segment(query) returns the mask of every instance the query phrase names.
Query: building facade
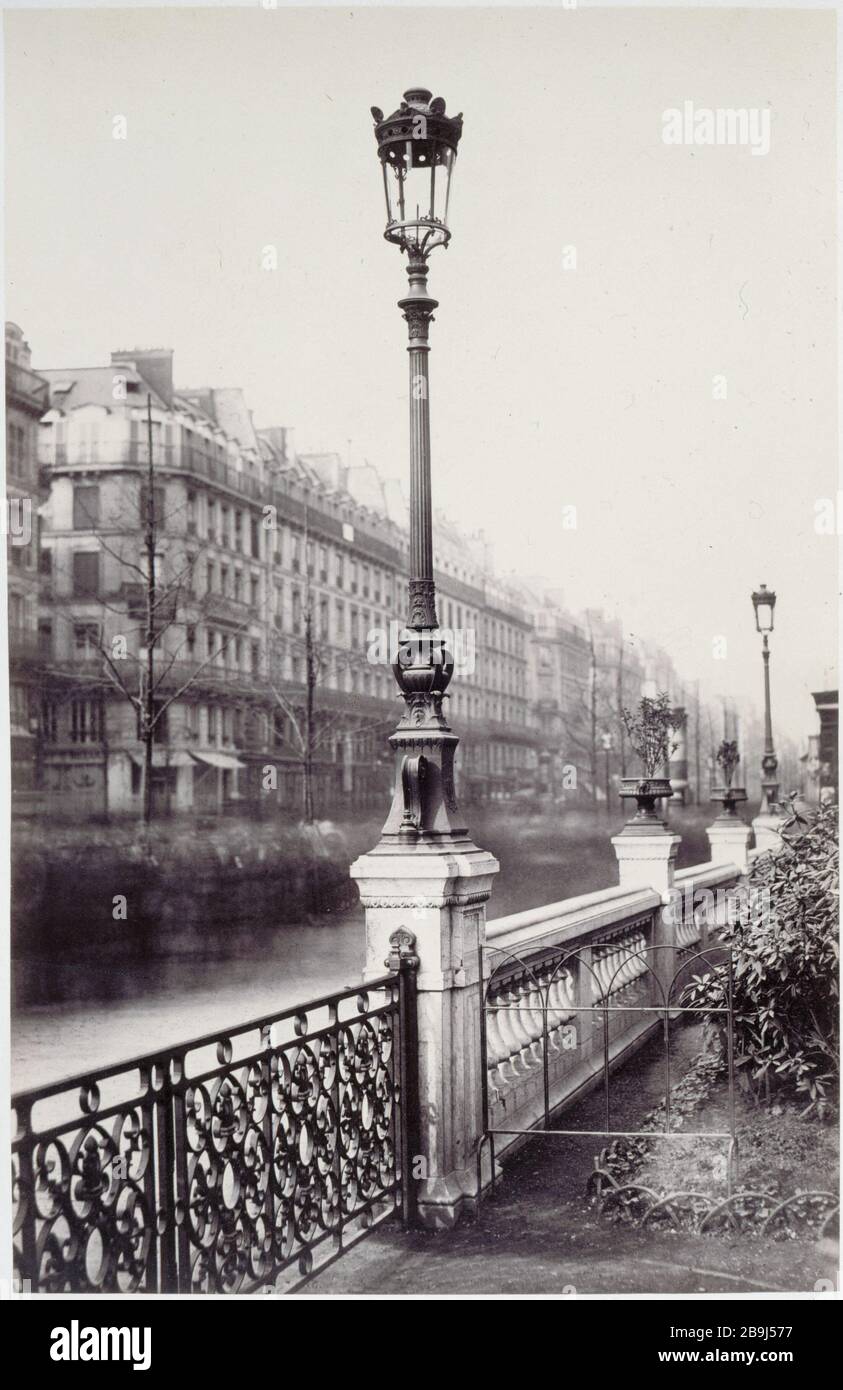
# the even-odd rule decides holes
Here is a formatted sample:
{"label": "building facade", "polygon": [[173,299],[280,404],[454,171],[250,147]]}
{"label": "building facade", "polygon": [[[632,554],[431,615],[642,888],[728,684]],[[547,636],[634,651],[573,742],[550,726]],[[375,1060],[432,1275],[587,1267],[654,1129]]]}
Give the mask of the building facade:
{"label": "building facade", "polygon": [[[146,752],[142,726],[151,708],[154,725],[151,778],[154,812],[301,809],[306,776],[317,812],[385,804],[392,773],[387,738],[399,713],[391,657],[405,609],[408,538],[403,526],[354,498],[337,455],[297,455],[287,428],[255,430],[242,392],[234,388],[175,390],[170,350],[115,352],[105,367],[44,371],[50,394],[40,415],[39,459],[47,482],[38,638],[41,661],[40,739],[41,777],[51,810],[68,814],[138,814],[143,806]],[[527,675],[531,621],[508,590],[465,555],[465,546],[443,521],[435,538],[440,619],[453,633],[458,663],[449,716],[463,741],[462,775],[469,793],[506,795],[518,788],[535,758]],[[150,526],[154,559],[154,595],[150,599]]]}
{"label": "building facade", "polygon": [[39,509],[45,497],[39,472],[38,449],[39,422],[49,405],[49,383],[31,368],[31,351],[18,324],[7,322],[5,333],[6,479],[6,519],[11,748],[13,805],[17,811],[33,808],[41,778],[39,763],[38,711],[40,682],[40,661],[38,628],[39,608],[40,526]]}
{"label": "building facade", "polygon": [[[18,800],[39,787],[51,814],[138,815],[144,804],[148,764],[154,813],[302,813],[308,785],[317,816],[386,805],[393,773],[388,739],[400,711],[391,665],[405,616],[409,545],[405,500],[368,465],[351,468],[334,453],[300,454],[287,427],[256,428],[240,388],[176,389],[170,349],[117,351],[104,367],[33,371],[20,329],[7,325],[9,495],[35,498],[44,514],[39,539],[37,505],[31,508],[34,542],[8,549]],[[666,690],[677,705],[689,702],[666,653],[625,634],[621,622],[593,609],[575,618],[548,584],[501,578],[484,535],[467,536],[439,512],[433,520],[438,614],[457,666],[448,695],[449,720],[460,739],[456,773],[461,796],[469,801],[530,797],[615,796],[618,778],[635,771],[620,713],[650,687]],[[696,696],[696,763],[705,725]]]}

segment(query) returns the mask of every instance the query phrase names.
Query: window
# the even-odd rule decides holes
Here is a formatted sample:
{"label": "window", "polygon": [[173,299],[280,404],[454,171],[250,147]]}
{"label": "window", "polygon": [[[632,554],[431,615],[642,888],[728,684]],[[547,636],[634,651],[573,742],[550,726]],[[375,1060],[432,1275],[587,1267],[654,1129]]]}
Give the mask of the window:
{"label": "window", "polygon": [[237,510],[234,515],[234,548],[240,550],[242,543],[242,512]]}
{"label": "window", "polygon": [[48,619],[40,619],[38,625],[38,644],[39,654],[42,659],[48,660],[52,658],[53,650],[53,631],[52,622]]}
{"label": "window", "polygon": [[98,653],[100,641],[100,628],[98,623],[76,623],[73,630],[74,634],[74,649],[76,656],[89,661]]}
{"label": "window", "polygon": [[208,706],[208,743],[215,744],[217,740],[218,712],[216,706]]}
{"label": "window", "polygon": [[74,552],[73,557],[73,592],[76,597],[96,597],[99,592],[99,563],[100,557],[98,552]]}
{"label": "window", "polygon": [[363,585],[362,590],[363,597],[369,598],[370,586],[370,569],[368,565],[364,563],[362,570]]}
{"label": "window", "polygon": [[344,556],[339,552],[336,557],[336,583],[337,587],[342,588],[344,583],[344,571],[345,567],[344,562]]}
{"label": "window", "polygon": [[41,705],[41,733],[43,740],[47,743],[55,743],[57,739],[58,722],[57,717],[57,706],[55,702],[45,698]]}
{"label": "window", "polygon": [[220,571],[220,583],[221,593],[225,596],[227,596],[229,588],[229,570],[227,565],[222,565]]}
{"label": "window", "polygon": [[252,517],[250,522],[251,540],[251,554],[253,558],[260,559],[260,529],[257,517]]}
{"label": "window", "polygon": [[52,551],[46,548],[41,550],[39,560],[39,568],[41,575],[48,578],[52,576]]}
{"label": "window", "polygon": [[214,499],[209,499],[207,509],[208,531],[208,539],[212,542],[216,540],[216,505]]}
{"label": "window", "polygon": [[251,646],[251,669],[253,673],[258,673],[260,665],[260,643],[257,641],[252,641]]}
{"label": "window", "polygon": [[257,609],[259,602],[259,578],[253,574],[250,579],[250,603],[253,609]]}
{"label": "window", "polygon": [[99,524],[100,516],[100,490],[98,485],[76,485],[73,490],[73,528],[82,530],[95,528]]}
{"label": "window", "polygon": [[319,634],[324,641],[329,638],[329,604],[328,599],[324,597],[320,599],[319,612]]}
{"label": "window", "polygon": [[323,544],[319,549],[320,577],[322,583],[327,583],[328,579],[328,561],[326,548]]}
{"label": "window", "polygon": [[102,720],[103,706],[100,698],[94,697],[90,699],[74,699],[71,703],[71,741],[77,743],[93,743],[102,741]]}
{"label": "window", "polygon": [[242,572],[238,568],[234,575],[234,597],[237,602],[243,602],[243,577]]}
{"label": "window", "polygon": [[193,624],[188,624],[186,630],[186,643],[188,655],[191,659],[194,657],[196,644],[196,626]]}
{"label": "window", "polygon": [[186,522],[188,535],[196,535],[196,496],[194,492],[188,491],[186,499]]}
{"label": "window", "polygon": [[22,477],[28,476],[28,470],[26,464],[26,440],[25,431],[23,427],[7,421],[7,465],[9,473]]}
{"label": "window", "polygon": [[206,567],[206,593],[212,593],[214,586],[214,572],[215,568],[213,562],[208,561]]}
{"label": "window", "polygon": [[299,536],[293,534],[291,549],[291,566],[294,572],[299,572],[300,568],[301,544]]}
{"label": "window", "polygon": [[293,590],[292,599],[292,608],[293,630],[298,635],[301,631],[302,615],[301,596],[299,590]]}
{"label": "window", "polygon": [[345,633],[345,604],[338,599],[335,603],[336,638],[343,641]]}

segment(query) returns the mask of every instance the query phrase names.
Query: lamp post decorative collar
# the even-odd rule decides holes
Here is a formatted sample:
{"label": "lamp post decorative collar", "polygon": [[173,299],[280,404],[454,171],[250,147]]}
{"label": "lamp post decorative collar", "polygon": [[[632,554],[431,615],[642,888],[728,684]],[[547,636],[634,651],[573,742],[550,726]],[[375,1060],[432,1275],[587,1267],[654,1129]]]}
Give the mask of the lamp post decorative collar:
{"label": "lamp post decorative collar", "polygon": [[428,361],[430,328],[438,303],[427,292],[428,257],[437,246],[448,246],[451,234],[448,222],[451,182],[462,129],[462,116],[448,117],[444,100],[422,87],[408,88],[398,109],[386,118],[379,107],[371,107],[386,200],[387,219],[384,237],[407,255],[408,290],[398,303],[408,328],[410,455],[410,570],[408,586],[408,619],[393,657],[393,671],[406,707],[390,742],[396,754],[395,794],[380,845],[433,851],[447,845],[470,846],[466,828],[460,824],[454,784],[454,758],[458,742],[445,717],[443,703],[455,664],[441,636],[436,609],[433,561]]}

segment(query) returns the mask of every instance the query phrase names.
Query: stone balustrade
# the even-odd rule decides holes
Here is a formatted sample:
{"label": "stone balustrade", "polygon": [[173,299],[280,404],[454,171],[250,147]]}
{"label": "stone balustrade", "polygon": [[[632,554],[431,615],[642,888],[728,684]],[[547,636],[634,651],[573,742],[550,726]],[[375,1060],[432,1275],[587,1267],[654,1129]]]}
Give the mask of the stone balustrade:
{"label": "stone balustrade", "polygon": [[[664,1023],[664,1005],[675,1003],[687,978],[702,967],[698,953],[709,945],[723,921],[726,896],[742,877],[736,863],[701,864],[677,872],[667,894],[654,889],[614,887],[488,922],[483,953],[484,1035],[487,1128],[493,1131],[522,1130],[547,1123],[551,1113],[601,1077],[605,1052],[612,1068]],[[499,1133],[497,1153],[518,1140],[517,1134]]]}

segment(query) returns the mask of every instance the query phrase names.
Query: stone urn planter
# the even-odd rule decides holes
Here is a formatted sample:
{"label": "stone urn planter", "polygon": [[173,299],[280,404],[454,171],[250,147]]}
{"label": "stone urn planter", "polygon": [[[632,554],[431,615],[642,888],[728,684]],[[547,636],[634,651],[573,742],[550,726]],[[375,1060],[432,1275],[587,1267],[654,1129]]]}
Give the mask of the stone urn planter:
{"label": "stone urn planter", "polygon": [[736,808],[739,803],[748,801],[746,791],[743,787],[734,787],[727,785],[713,788],[709,798],[712,802],[721,803],[721,810],[717,817],[718,821],[739,819]]}
{"label": "stone urn planter", "polygon": [[722,740],[716,755],[716,761],[723,773],[723,784],[712,789],[710,800],[721,804],[721,811],[717,818],[718,821],[738,819],[736,807],[738,803],[747,801],[745,788],[732,786],[732,781],[741,759],[736,741]]}
{"label": "stone urn planter", "polygon": [[670,798],[673,794],[669,779],[661,777],[642,777],[621,778],[620,795],[623,800],[635,800],[637,809],[635,815],[626,823],[630,829],[640,829],[642,833],[650,833],[664,827],[664,822],[656,808],[657,801]]}

